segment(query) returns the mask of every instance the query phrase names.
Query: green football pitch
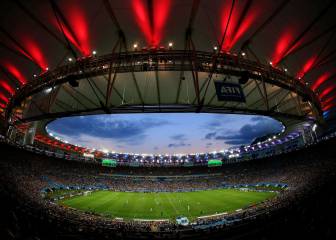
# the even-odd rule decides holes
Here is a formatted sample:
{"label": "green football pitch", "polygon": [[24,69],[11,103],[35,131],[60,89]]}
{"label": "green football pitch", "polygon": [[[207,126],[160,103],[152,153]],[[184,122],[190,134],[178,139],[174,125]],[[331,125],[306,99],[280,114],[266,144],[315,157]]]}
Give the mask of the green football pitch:
{"label": "green football pitch", "polygon": [[139,219],[174,219],[178,216],[185,216],[192,220],[200,216],[210,215],[218,213],[231,212],[260,202],[273,197],[278,193],[272,192],[242,191],[231,189],[221,189],[219,190],[210,190],[190,192],[173,192],[151,193],[129,192],[97,191],[85,196],[78,196],[59,201],[59,203],[76,209],[97,213],[107,217],[118,217],[126,219],[138,218]]}

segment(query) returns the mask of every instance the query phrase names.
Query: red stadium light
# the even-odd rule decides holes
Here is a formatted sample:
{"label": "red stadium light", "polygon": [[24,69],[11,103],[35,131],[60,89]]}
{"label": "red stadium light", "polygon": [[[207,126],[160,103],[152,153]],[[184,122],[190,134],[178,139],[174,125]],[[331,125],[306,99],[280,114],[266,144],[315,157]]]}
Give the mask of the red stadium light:
{"label": "red stadium light", "polygon": [[291,45],[290,44],[293,40],[293,35],[291,31],[289,29],[281,34],[279,39],[276,44],[275,48],[275,52],[273,54],[272,61],[274,66],[275,66],[282,60],[286,53],[287,48]]}
{"label": "red stadium light", "polygon": [[335,103],[331,103],[327,105],[322,108],[323,111],[327,111],[336,106],[336,104]]}
{"label": "red stadium light", "polygon": [[135,0],[133,1],[132,2],[133,10],[135,14],[136,20],[142,32],[145,36],[146,39],[149,44],[152,44],[153,39],[152,38],[152,31],[150,27],[149,18],[148,14],[146,10],[145,3],[141,0]]}
{"label": "red stadium light", "polygon": [[324,73],[320,76],[319,77],[312,85],[311,88],[313,91],[316,91],[317,88],[327,80],[330,78],[331,74],[330,72],[326,72]]}
{"label": "red stadium light", "polygon": [[299,72],[298,72],[296,77],[298,78],[302,78],[311,70],[314,65],[317,58],[317,56],[313,55],[315,56],[313,56],[307,60]]}
{"label": "red stadium light", "polygon": [[294,37],[294,29],[285,29],[280,36],[280,37],[276,43],[275,48],[275,52],[273,53],[272,60],[275,67],[286,57],[290,54],[302,44],[302,39],[297,41],[294,45],[295,38]]}
{"label": "red stadium light", "polygon": [[[171,0],[159,0],[153,1],[153,12],[151,13],[148,12],[148,8],[146,6],[146,2],[142,0],[132,0],[132,5],[135,16],[136,21],[150,46],[155,46],[155,47],[159,46],[161,40],[163,36],[163,29],[167,20],[170,11],[171,5]],[[151,14],[153,16],[152,23],[150,18]]]}
{"label": "red stadium light", "polygon": [[329,97],[329,98],[322,102],[322,106],[326,106],[327,105],[336,99],[336,96],[331,96],[333,97]]}
{"label": "red stadium light", "polygon": [[9,63],[5,63],[4,65],[8,72],[19,81],[21,85],[23,85],[27,83],[27,79],[24,76],[18,69],[17,67]]}
{"label": "red stadium light", "polygon": [[19,46],[14,47],[23,55],[31,61],[33,62],[37,65],[44,71],[47,66],[47,62],[44,56],[40,47],[36,42],[29,37],[25,36],[20,39],[22,39],[21,44],[22,44],[22,48]]}
{"label": "red stadium light", "polygon": [[10,95],[13,95],[15,91],[5,80],[0,80],[0,87],[1,87],[7,91]]}
{"label": "red stadium light", "polygon": [[226,33],[223,45],[221,50],[225,52],[230,51],[237,42],[248,30],[252,25],[255,21],[260,12],[256,7],[255,7],[244,16],[242,16],[244,6],[239,6],[234,8],[229,22],[228,24],[230,9],[226,4],[222,12],[221,23],[222,37],[224,34],[227,25]]}
{"label": "red stadium light", "polygon": [[74,1],[69,1],[66,7],[65,12],[68,18],[69,28],[63,23],[61,23],[62,30],[54,17],[52,20],[53,23],[60,32],[64,34],[74,47],[84,56],[91,56],[92,52],[91,46],[89,38],[89,28],[87,18],[83,9],[80,6],[82,5],[78,2]]}
{"label": "red stadium light", "polygon": [[3,93],[0,93],[0,100],[4,101],[6,104],[10,101],[9,100]]}
{"label": "red stadium light", "polygon": [[155,0],[157,1],[153,1],[153,8],[154,22],[153,37],[153,41],[156,47],[157,46],[158,46],[163,36],[163,30],[169,14],[171,6],[171,0]]}
{"label": "red stadium light", "polygon": [[25,44],[27,50],[30,54],[32,58],[39,66],[42,70],[44,70],[46,69],[48,65],[46,60],[44,56],[40,47],[35,42],[30,39],[26,39],[24,44]]}
{"label": "red stadium light", "polygon": [[322,102],[322,99],[334,90],[335,90],[335,86],[329,86],[329,87],[323,90],[321,94],[319,94],[319,97]]}

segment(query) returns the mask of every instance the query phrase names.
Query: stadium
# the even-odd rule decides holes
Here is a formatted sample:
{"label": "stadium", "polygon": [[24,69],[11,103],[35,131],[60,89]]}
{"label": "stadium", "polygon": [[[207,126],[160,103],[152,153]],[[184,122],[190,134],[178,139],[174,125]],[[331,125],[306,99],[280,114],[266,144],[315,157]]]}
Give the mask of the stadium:
{"label": "stadium", "polygon": [[1,239],[8,239],[226,239],[269,239],[302,238],[334,239],[335,233],[335,160],[335,64],[336,2],[332,0],[315,1],[291,0],[276,1],[256,0],[96,0],[59,0],[37,1],[7,0],[1,2],[0,29],[0,149]]}

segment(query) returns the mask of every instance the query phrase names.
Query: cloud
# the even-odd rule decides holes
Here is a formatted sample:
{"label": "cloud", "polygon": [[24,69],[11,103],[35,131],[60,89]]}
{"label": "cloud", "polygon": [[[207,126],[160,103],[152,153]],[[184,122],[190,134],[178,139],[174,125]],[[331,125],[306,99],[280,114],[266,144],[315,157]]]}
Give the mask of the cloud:
{"label": "cloud", "polygon": [[264,121],[269,118],[262,116],[253,116],[251,119],[251,121],[256,122],[260,121]]}
{"label": "cloud", "polygon": [[205,135],[205,139],[212,140],[223,141],[227,144],[234,145],[239,145],[251,143],[255,138],[269,134],[276,133],[281,130],[281,125],[276,123],[273,119],[268,118],[259,116],[251,118],[251,123],[243,125],[238,131],[234,132],[230,131],[226,131],[210,132]]}
{"label": "cloud", "polygon": [[174,135],[170,137],[172,140],[181,141],[186,141],[187,140],[187,136],[186,138],[185,134],[176,134],[178,135]]}
{"label": "cloud", "polygon": [[211,143],[206,143],[206,148],[208,148],[212,146],[214,144],[210,142]]}
{"label": "cloud", "polygon": [[233,145],[244,145],[242,143],[242,139],[238,139],[234,140],[229,140],[225,141],[226,144]]}
{"label": "cloud", "polygon": [[181,142],[179,143],[172,143],[168,145],[168,148],[172,148],[185,147],[190,146],[192,145],[187,143]]}
{"label": "cloud", "polygon": [[216,132],[213,132],[209,133],[205,135],[205,139],[209,139],[207,140],[212,139],[216,136]]}
{"label": "cloud", "polygon": [[148,118],[141,119],[140,121],[132,121],[125,119],[115,119],[112,117],[108,117],[104,116],[92,116],[84,118],[78,117],[71,117],[62,119],[62,121],[57,121],[51,122],[48,126],[54,133],[59,134],[63,134],[74,138],[82,136],[82,135],[108,139],[113,139],[131,144],[141,144],[143,140],[147,135],[145,134],[148,129],[154,128],[169,124],[169,122],[162,120],[155,120]]}
{"label": "cloud", "polygon": [[222,135],[224,136],[218,135],[217,136],[216,135],[214,139],[217,140],[224,140],[228,138],[228,136]]}
{"label": "cloud", "polygon": [[168,144],[168,148],[173,148],[184,147],[191,146],[191,144],[184,142],[188,139],[185,134],[177,134],[170,137],[170,139],[171,139],[177,142],[178,143],[172,143]]}
{"label": "cloud", "polygon": [[182,149],[186,151],[199,152],[205,151],[209,149],[225,148],[231,145],[239,145],[252,142],[255,138],[273,131],[279,124],[268,117],[256,116],[218,115],[214,116],[205,114],[203,118],[183,121],[181,113],[171,116],[159,115],[155,115],[147,114],[94,115],[82,117],[71,117],[53,121],[48,126],[48,131],[53,132],[57,136],[68,142],[99,149],[104,148],[119,151],[140,152],[161,152],[172,153]]}
{"label": "cloud", "polygon": [[237,115],[231,114],[225,114],[224,117],[218,118],[218,116],[217,116],[210,121],[205,124],[204,127],[205,128],[211,130],[215,130],[222,129],[235,122],[237,122]]}
{"label": "cloud", "polygon": [[216,128],[221,126],[221,122],[217,120],[215,120],[213,121],[208,123],[207,126],[210,128]]}

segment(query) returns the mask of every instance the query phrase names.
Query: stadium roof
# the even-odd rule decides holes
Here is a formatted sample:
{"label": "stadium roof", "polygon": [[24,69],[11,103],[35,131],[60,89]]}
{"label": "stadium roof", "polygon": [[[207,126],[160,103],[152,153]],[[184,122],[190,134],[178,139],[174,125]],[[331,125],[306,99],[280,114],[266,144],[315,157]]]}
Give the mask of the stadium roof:
{"label": "stadium roof", "polygon": [[[318,103],[313,100],[319,100],[326,117],[333,114],[335,102],[334,69],[335,53],[335,1],[284,1],[278,2],[262,0],[230,1],[165,0],[157,1],[136,0],[114,1],[105,0],[97,1],[82,0],[60,1],[15,1],[2,1],[0,25],[0,88],[0,105],[3,109],[14,108],[15,120],[29,120],[48,119],[77,114],[127,112],[237,112],[270,115],[288,123],[309,116],[320,115]],[[214,81],[237,82],[248,71],[248,81],[242,85],[247,103],[217,101]],[[304,86],[308,86],[317,96],[309,95]]]}

